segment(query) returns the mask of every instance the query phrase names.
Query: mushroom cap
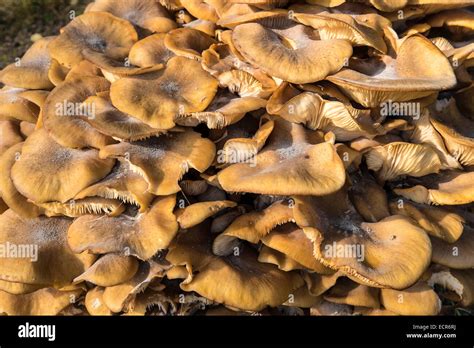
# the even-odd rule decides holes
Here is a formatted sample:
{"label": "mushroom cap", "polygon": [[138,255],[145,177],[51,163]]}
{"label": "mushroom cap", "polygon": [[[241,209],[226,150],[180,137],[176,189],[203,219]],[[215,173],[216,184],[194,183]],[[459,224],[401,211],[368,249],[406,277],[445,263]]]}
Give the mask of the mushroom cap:
{"label": "mushroom cap", "polygon": [[438,173],[441,168],[441,162],[435,150],[429,145],[405,143],[406,142],[393,142],[386,145],[374,147],[365,154],[367,165],[369,169],[377,172],[377,177],[382,181],[389,180],[393,180],[403,175],[408,175],[418,177],[433,173]]}
{"label": "mushroom cap", "polygon": [[[60,287],[71,284],[74,278],[85,271],[93,262],[95,257],[91,255],[73,253],[67,244],[67,231],[73,220],[66,218],[53,218],[39,217],[30,219],[21,217],[11,210],[7,210],[0,217],[0,241],[5,248],[9,245],[19,253],[25,257],[17,257],[21,255],[9,252],[4,255],[0,268],[0,279],[15,282],[31,284],[44,284],[56,287]],[[33,245],[36,251],[36,258],[32,250]],[[26,246],[30,249],[25,250]]]}
{"label": "mushroom cap", "polygon": [[112,311],[104,304],[103,299],[104,288],[96,286],[87,292],[84,300],[84,304],[88,313],[91,315],[99,315],[103,316],[112,314]]}
{"label": "mushroom cap", "polygon": [[20,88],[15,88],[4,86],[0,91],[0,120],[14,120],[27,121],[36,124],[39,112],[39,107],[29,100],[24,97],[25,90]]}
{"label": "mushroom cap", "polygon": [[135,25],[153,32],[165,33],[172,29],[176,28],[177,24],[173,20],[169,18],[169,14],[167,10],[155,0],[137,0],[119,1],[118,3],[114,0],[97,0],[87,8],[87,12],[107,12],[117,17],[125,19]]}
{"label": "mushroom cap", "polygon": [[11,172],[11,177],[15,186],[21,194],[34,202],[43,203],[52,201],[65,202],[74,198],[77,193],[106,176],[114,166],[114,160],[108,159],[100,159],[98,151],[93,149],[85,150],[79,150],[62,147],[49,136],[45,129],[41,128],[36,131],[24,142],[20,158],[13,165]]}
{"label": "mushroom cap", "polygon": [[132,24],[126,20],[118,18],[107,12],[89,12],[77,17],[62,29],[61,34],[52,41],[48,47],[51,57],[56,60],[62,65],[71,68],[83,59],[82,51],[87,48],[103,54],[106,56],[116,60],[124,60],[133,44],[138,40],[137,34]]}
{"label": "mushroom cap", "polygon": [[205,110],[212,100],[217,91],[218,82],[200,67],[199,63],[183,57],[173,57],[168,62],[164,71],[120,79],[112,84],[110,95],[113,105],[121,111],[130,115],[157,129],[169,129],[174,127],[174,118],[179,114],[189,112],[197,112]]}
{"label": "mushroom cap", "polygon": [[175,194],[156,199],[148,211],[135,217],[131,217],[123,214],[116,217],[105,216],[99,219],[92,215],[87,215],[77,218],[68,230],[68,242],[71,248],[76,252],[88,251],[95,254],[114,253],[123,253],[136,256],[143,260],[149,259],[161,249],[166,249],[178,231],[178,224],[173,212],[176,201]]}
{"label": "mushroom cap", "polygon": [[341,69],[352,54],[352,47],[348,41],[335,39],[329,40],[315,40],[301,31],[299,39],[293,43],[296,47],[292,48],[286,47],[276,33],[257,23],[246,23],[236,27],[232,34],[232,39],[236,47],[246,60],[270,75],[294,83],[308,83],[322,80],[331,74],[335,73]]}
{"label": "mushroom cap", "polygon": [[276,250],[266,246],[267,245],[262,245],[259,252],[258,261],[262,263],[267,263],[276,265],[280,270],[288,272],[295,270],[302,270],[306,269],[305,267],[286,255]]}
{"label": "mushroom cap", "polygon": [[474,268],[474,231],[471,227],[465,226],[463,233],[455,242],[450,243],[438,238],[431,238],[431,243],[433,248],[432,257],[432,262],[455,269],[465,269]]}
{"label": "mushroom cap", "polygon": [[131,256],[125,256],[114,254],[106,254],[98,259],[94,264],[83,273],[74,279],[74,283],[85,281],[92,283],[96,285],[105,287],[117,285],[130,280],[137,272],[139,265],[137,259]]}
{"label": "mushroom cap", "polygon": [[238,204],[232,201],[224,200],[226,201],[220,201],[200,202],[192,204],[186,207],[175,212],[176,217],[177,215],[177,220],[181,229],[186,229],[190,228],[199,224],[208,218],[228,208],[236,207]]}
{"label": "mushroom cap", "polygon": [[36,205],[44,210],[44,215],[49,217],[56,216],[78,217],[86,214],[100,215],[105,214],[112,216],[117,216],[124,212],[125,208],[122,202],[114,199],[110,199],[99,197],[89,197],[78,200],[73,199],[64,203],[58,202],[36,203]]}
{"label": "mushroom cap", "polygon": [[51,288],[43,288],[31,293],[16,295],[8,293],[4,291],[0,291],[0,313],[4,313],[13,316],[50,316],[57,315],[64,309],[71,304],[71,298],[78,298],[81,294],[83,290],[79,289],[70,291],[62,291]]}
{"label": "mushroom cap", "polygon": [[188,278],[179,285],[185,291],[194,291],[210,300],[243,310],[257,311],[269,306],[275,307],[287,300],[290,293],[303,285],[303,281],[297,273],[280,271],[276,266],[258,262],[256,253],[248,248],[241,249],[238,256],[231,255],[223,258],[212,255],[210,248],[210,232],[204,227],[200,225],[195,228],[181,234],[172,246],[166,258],[174,265],[186,265],[189,272]]}
{"label": "mushroom cap", "polygon": [[236,163],[218,173],[219,184],[227,191],[236,192],[247,192],[264,194],[285,195],[299,194],[306,195],[319,195],[328,194],[339,189],[345,183],[345,173],[344,166],[336,152],[333,144],[326,142],[321,143],[321,138],[316,134],[305,130],[302,126],[275,119],[275,126],[264,147],[251,163]]}
{"label": "mushroom cap", "polygon": [[382,304],[387,310],[403,315],[437,315],[441,309],[441,301],[433,289],[423,282],[419,282],[414,285],[404,290],[384,289],[380,289],[380,300]]}
{"label": "mushroom cap", "polygon": [[156,65],[161,64],[166,64],[175,54],[165,46],[165,38],[167,34],[163,33],[151,35],[137,42],[132,46],[130,50],[129,57],[130,63],[136,66],[143,67],[147,67]]}
{"label": "mushroom cap", "polygon": [[130,165],[123,161],[118,161],[117,165],[112,170],[106,177],[94,184],[87,187],[77,194],[75,198],[76,199],[82,200],[88,197],[93,197],[97,196],[115,200],[115,198],[125,203],[133,204],[140,207],[140,214],[148,210],[150,204],[153,200],[154,196],[147,191],[148,184],[144,178],[138,173],[134,172]]}
{"label": "mushroom cap", "polygon": [[418,203],[440,205],[457,205],[468,204],[474,201],[474,188],[472,184],[474,177],[474,172],[452,171],[444,171],[437,175],[429,175],[422,178],[417,185],[407,188],[394,188],[395,193]]}
{"label": "mushroom cap", "polygon": [[[352,69],[344,69],[326,78],[337,85],[354,100],[365,107],[377,107],[387,100],[398,101],[406,101],[426,96],[436,91],[447,89],[455,86],[456,80],[452,67],[448,60],[444,55],[431,41],[420,35],[413,35],[403,40],[398,49],[396,59],[386,55],[379,59],[361,63],[360,72]],[[423,62],[430,61],[429,65]]]}
{"label": "mushroom cap", "polygon": [[9,65],[0,72],[0,82],[9,86],[21,88],[36,89],[50,89],[54,87],[48,76],[48,73],[51,62],[48,49],[48,44],[52,41],[54,37],[47,37],[37,41],[29,48],[20,61]]}
{"label": "mushroom cap", "polygon": [[11,120],[0,121],[0,133],[2,136],[0,140],[0,156],[10,148],[16,144],[23,142],[23,137],[21,131],[20,125],[18,122]]}
{"label": "mushroom cap", "polygon": [[328,292],[324,293],[323,298],[330,302],[355,306],[367,307],[376,309],[380,307],[379,296],[379,289],[356,283],[347,278],[340,278],[335,285]]}
{"label": "mushroom cap", "polygon": [[461,305],[466,307],[471,306],[474,302],[474,270],[471,269],[467,270],[442,270],[438,272],[433,273],[427,283],[432,286],[434,284],[440,285],[444,288],[448,290],[454,291],[459,297]]}
{"label": "mushroom cap", "polygon": [[79,79],[74,79],[64,82],[53,90],[49,95],[42,110],[44,127],[54,140],[63,146],[73,148],[82,148],[89,147],[100,148],[113,142],[113,139],[101,133],[90,125],[84,118],[87,117],[94,117],[95,109],[94,104],[91,109],[85,107],[83,103],[89,97],[108,90],[110,86],[109,82],[105,79],[101,77],[82,77]]}
{"label": "mushroom cap", "polygon": [[166,48],[178,56],[182,56],[190,59],[194,59],[200,61],[202,52],[210,47],[211,45],[217,43],[214,39],[208,35],[198,30],[190,28],[180,28],[170,31],[166,36],[164,40]]}
{"label": "mushroom cap", "polygon": [[179,192],[180,188],[178,182],[189,169],[193,168],[202,173],[211,165],[215,155],[215,146],[209,139],[201,138],[200,134],[190,130],[186,130],[185,132],[170,134],[164,137],[154,138],[150,138],[146,140],[129,143],[121,143],[104,147],[99,154],[103,158],[113,158],[124,159],[131,164],[133,169],[140,173],[145,179],[149,185],[148,191],[156,195],[166,195]]}

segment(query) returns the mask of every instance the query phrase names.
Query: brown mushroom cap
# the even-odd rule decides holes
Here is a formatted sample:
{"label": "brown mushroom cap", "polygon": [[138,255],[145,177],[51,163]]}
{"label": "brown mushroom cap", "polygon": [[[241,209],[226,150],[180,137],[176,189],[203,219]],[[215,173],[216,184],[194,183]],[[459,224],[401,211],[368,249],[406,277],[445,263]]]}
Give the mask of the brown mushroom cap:
{"label": "brown mushroom cap", "polygon": [[[0,217],[0,242],[4,247],[4,253],[0,269],[0,279],[10,281],[31,284],[48,284],[55,287],[60,287],[71,284],[72,280],[87,269],[93,262],[95,258],[93,255],[81,254],[74,254],[67,244],[67,229],[73,221],[67,218],[52,218],[40,217],[28,219],[21,217],[11,210],[7,210]],[[8,245],[17,252],[16,256],[7,250]],[[36,249],[36,256],[33,254]]]}
{"label": "brown mushroom cap", "polygon": [[217,43],[214,39],[208,35],[198,30],[190,28],[180,28],[171,31],[167,34],[164,40],[164,43],[167,49],[173,52],[174,54],[188,58],[197,60],[201,60],[201,55],[204,50],[208,49],[211,45]]}
{"label": "brown mushroom cap", "polygon": [[130,255],[134,255],[143,260],[149,259],[161,249],[166,249],[173,239],[178,230],[178,224],[175,216],[172,214],[176,201],[175,195],[157,198],[150,209],[146,212],[135,217],[128,216],[123,214],[116,217],[111,217],[105,216],[99,219],[95,216],[91,215],[86,215],[76,219],[69,229],[68,234],[68,241],[71,248],[76,252],[81,252],[85,250],[94,253],[124,253]]}
{"label": "brown mushroom cap", "polygon": [[356,283],[347,278],[340,278],[335,285],[328,292],[324,293],[323,298],[329,302],[352,305],[353,306],[359,306],[373,308],[380,308],[379,295],[380,290],[378,289]]}
{"label": "brown mushroom cap", "polygon": [[48,45],[53,39],[53,37],[46,37],[35,42],[18,62],[11,64],[0,72],[0,82],[6,85],[14,87],[34,89],[50,89],[54,87],[48,76],[48,73],[51,62],[48,50]]}
{"label": "brown mushroom cap", "polygon": [[236,163],[218,173],[218,179],[220,184],[225,190],[235,192],[248,192],[264,194],[287,195],[297,194],[312,195],[319,195],[328,194],[337,190],[344,184],[345,178],[344,166],[336,152],[333,144],[326,142],[321,143],[320,135],[306,131],[302,126],[275,119],[275,126],[264,147],[251,163]]}
{"label": "brown mushroom cap", "polygon": [[340,70],[352,53],[352,47],[347,41],[335,39],[331,40],[314,40],[301,29],[300,35],[291,48],[286,47],[276,33],[257,23],[248,23],[237,26],[233,31],[232,39],[236,47],[245,58],[268,74],[293,83],[308,83],[318,81]]}
{"label": "brown mushroom cap", "polygon": [[34,203],[40,208],[44,209],[44,215],[49,216],[47,217],[57,216],[78,217],[87,214],[101,215],[106,214],[112,216],[117,216],[124,212],[125,208],[122,202],[114,199],[110,199],[99,197],[89,197],[78,200],[73,199],[64,203],[58,202]]}
{"label": "brown mushroom cap", "polygon": [[158,34],[151,35],[135,43],[130,50],[129,57],[130,63],[136,66],[143,67],[147,67],[156,65],[161,64],[166,64],[175,54],[166,48],[164,40],[167,34],[162,33]]}
{"label": "brown mushroom cap", "polygon": [[113,0],[97,0],[87,8],[87,12],[108,12],[115,16],[126,20],[137,26],[147,29],[152,32],[165,33],[172,29],[176,28],[177,24],[173,20],[169,18],[169,14],[165,8],[154,0],[130,0],[117,2]]}
{"label": "brown mushroom cap", "polygon": [[111,315],[112,313],[108,307],[104,304],[103,299],[104,288],[97,286],[88,291],[85,297],[84,302],[87,312],[91,315],[99,315],[103,316],[107,315]]}
{"label": "brown mushroom cap", "polygon": [[409,288],[403,290],[385,289],[381,289],[380,296],[380,300],[382,304],[387,310],[403,315],[435,315],[439,313],[441,309],[441,302],[434,290],[425,283],[419,282]]}
{"label": "brown mushroom cap", "polygon": [[36,124],[39,112],[39,106],[24,97],[25,90],[20,88],[13,88],[5,86],[0,91],[0,120],[14,120],[27,121]]}
{"label": "brown mushroom cap", "polygon": [[180,287],[186,291],[194,291],[211,300],[239,309],[257,311],[269,306],[278,306],[288,299],[289,293],[303,285],[303,281],[297,273],[279,271],[276,266],[257,262],[257,253],[247,248],[242,249],[237,257],[233,255],[223,258],[214,256],[210,249],[209,231],[201,225],[181,234],[172,246],[166,258],[174,265],[186,265],[189,272],[188,278],[181,283]]}
{"label": "brown mushroom cap", "polygon": [[[404,101],[411,100],[429,95],[436,91],[451,88],[456,84],[456,79],[449,61],[439,49],[429,40],[420,35],[413,35],[403,40],[398,48],[396,60],[388,56],[369,62],[361,62],[360,71],[349,69],[344,69],[326,78],[337,85],[348,95],[360,104],[366,107],[377,107],[387,100]],[[429,65],[423,63],[430,60]]]}
{"label": "brown mushroom cap", "polygon": [[215,155],[215,146],[210,140],[202,138],[199,134],[190,130],[184,132],[171,134],[165,137],[151,138],[146,140],[129,143],[123,143],[107,146],[101,150],[100,155],[103,158],[115,158],[124,159],[131,164],[133,169],[140,173],[145,179],[149,185],[148,191],[157,195],[166,195],[179,192],[180,188],[178,182],[182,177],[191,167],[202,173],[211,165]]}
{"label": "brown mushroom cap", "polygon": [[431,243],[433,248],[432,261],[438,264],[456,269],[465,269],[474,268],[474,253],[473,249],[474,241],[474,229],[465,226],[463,233],[455,242],[449,243],[437,238],[431,238]]}
{"label": "brown mushroom cap", "polygon": [[174,127],[174,118],[180,113],[203,111],[211,102],[217,90],[217,81],[200,67],[199,63],[183,57],[173,57],[168,62],[165,70],[161,72],[120,79],[112,84],[110,95],[113,105],[121,111],[141,120],[151,126],[158,129],[169,129]]}
{"label": "brown mushroom cap", "polygon": [[11,177],[15,186],[21,194],[34,202],[42,203],[51,201],[66,202],[74,197],[78,192],[106,176],[114,166],[114,161],[110,159],[100,159],[96,150],[79,150],[62,147],[51,138],[44,129],[38,129],[24,143],[20,158],[14,164],[11,170]]}
{"label": "brown mushroom cap", "polygon": [[182,209],[177,210],[175,213],[176,217],[181,229],[187,229],[197,225],[204,221],[206,219],[216,214],[225,209],[237,206],[236,202],[225,200],[227,201],[220,201],[200,202],[192,204]]}

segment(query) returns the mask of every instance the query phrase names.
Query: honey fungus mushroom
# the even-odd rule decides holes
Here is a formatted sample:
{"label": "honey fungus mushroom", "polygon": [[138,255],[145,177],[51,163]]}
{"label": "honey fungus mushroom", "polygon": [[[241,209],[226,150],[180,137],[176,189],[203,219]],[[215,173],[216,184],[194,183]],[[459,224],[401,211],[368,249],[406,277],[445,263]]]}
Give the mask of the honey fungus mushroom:
{"label": "honey fungus mushroom", "polygon": [[[470,0],[90,0],[84,14],[74,17],[53,36],[39,39],[19,58],[0,71],[0,307],[0,314],[13,315],[440,315],[471,310],[474,302],[474,133],[472,13]],[[38,246],[37,260],[2,254],[11,243]]]}

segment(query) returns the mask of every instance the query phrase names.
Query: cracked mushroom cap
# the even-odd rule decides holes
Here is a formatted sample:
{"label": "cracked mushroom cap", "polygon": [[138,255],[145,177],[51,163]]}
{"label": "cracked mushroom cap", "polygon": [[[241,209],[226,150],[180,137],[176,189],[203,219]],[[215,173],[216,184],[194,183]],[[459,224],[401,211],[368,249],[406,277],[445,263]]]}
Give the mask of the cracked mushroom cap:
{"label": "cracked mushroom cap", "polygon": [[179,133],[175,133],[157,138],[150,138],[146,140],[129,143],[121,143],[114,145],[107,146],[101,150],[100,155],[103,158],[113,158],[124,159],[131,164],[132,170],[137,172],[145,178],[149,185],[148,191],[156,195],[166,195],[175,193],[181,191],[178,182],[189,169],[193,168],[202,173],[211,165],[215,155],[215,145],[209,140],[201,137],[199,133],[189,130]]}
{"label": "cracked mushroom cap", "polygon": [[400,215],[393,215],[374,223],[364,222],[349,203],[345,189],[328,196],[308,198],[299,197],[295,200],[294,215],[296,223],[302,228],[313,243],[314,257],[324,265],[333,269],[342,271],[348,277],[361,284],[376,287],[388,287],[398,289],[406,288],[416,282],[429,265],[431,258],[431,244],[426,232],[408,218]]}
{"label": "cracked mushroom cap", "polygon": [[257,311],[269,306],[274,307],[280,305],[287,300],[290,293],[303,285],[303,281],[297,273],[280,271],[276,266],[258,262],[256,253],[249,248],[245,248],[239,252],[238,256],[217,257],[212,254],[211,247],[210,233],[202,224],[181,234],[172,246],[166,258],[174,265],[186,265],[189,273],[187,278],[179,286],[185,291],[193,291],[213,301],[235,308],[246,310]]}
{"label": "cracked mushroom cap", "polygon": [[130,280],[137,272],[139,265],[137,259],[131,256],[125,256],[114,254],[106,254],[98,259],[94,264],[83,273],[74,279],[75,283],[86,281],[96,285],[105,287],[117,285]]}
{"label": "cracked mushroom cap", "polygon": [[200,63],[183,57],[174,57],[169,60],[165,69],[159,72],[120,79],[112,84],[110,95],[113,105],[121,111],[134,117],[157,129],[169,129],[175,127],[174,119],[178,114],[204,111],[211,102],[217,92],[218,82],[214,78],[201,68]]}
{"label": "cracked mushroom cap", "polygon": [[292,83],[308,83],[322,80],[331,74],[335,73],[341,69],[352,54],[352,46],[348,41],[336,39],[326,40],[318,40],[302,26],[298,26],[297,32],[288,39],[279,37],[277,33],[257,23],[246,23],[238,26],[233,30],[232,37],[233,42],[240,53],[251,63],[270,75]]}
{"label": "cracked mushroom cap", "polygon": [[94,117],[95,111],[95,104],[89,108],[83,102],[89,97],[108,90],[110,86],[109,82],[105,79],[101,77],[82,77],[79,79],[74,79],[63,83],[54,89],[49,95],[42,111],[42,119],[44,127],[55,141],[63,146],[73,148],[84,148],[89,147],[100,148],[113,142],[113,139],[101,133],[90,125],[84,118],[90,118]]}
{"label": "cracked mushroom cap", "polygon": [[377,176],[380,181],[388,181],[393,180],[403,175],[418,177],[424,176],[433,173],[438,173],[441,168],[441,162],[437,153],[430,145],[414,144],[402,142],[393,142],[386,145],[374,147],[365,154],[367,166],[371,170],[377,172]]}
{"label": "cracked mushroom cap", "polygon": [[3,258],[0,268],[0,279],[13,282],[32,284],[42,284],[59,287],[71,284],[73,279],[85,271],[95,261],[95,256],[84,254],[74,254],[67,244],[67,231],[73,220],[66,218],[53,218],[39,217],[30,219],[21,217],[11,210],[7,210],[0,217],[0,241],[2,245],[25,245],[29,247],[28,252],[24,248],[17,251],[26,254],[18,255],[9,254]]}
{"label": "cracked mushroom cap", "polygon": [[116,217],[106,216],[99,218],[93,215],[87,215],[77,218],[70,227],[68,233],[68,243],[75,252],[87,251],[95,254],[114,253],[133,255],[143,260],[149,259],[161,249],[166,249],[178,231],[178,224],[173,212],[176,201],[175,195],[156,198],[149,210],[134,217],[123,214]]}
{"label": "cracked mushroom cap", "polygon": [[408,187],[394,188],[394,192],[399,195],[418,203],[438,205],[457,205],[468,204],[474,201],[474,187],[472,183],[474,180],[474,172],[466,172],[454,170],[452,171],[444,171],[437,175],[429,175],[414,181],[416,186]]}
{"label": "cracked mushroom cap", "polygon": [[395,313],[403,315],[437,315],[441,309],[441,301],[434,290],[424,282],[420,281],[414,285],[404,290],[384,289],[380,289],[380,301],[384,308]]}
{"label": "cracked mushroom cap", "polygon": [[138,39],[137,34],[132,24],[126,20],[118,18],[109,13],[103,12],[89,12],[77,17],[62,29],[61,34],[52,41],[48,47],[52,58],[56,60],[62,65],[71,68],[83,60],[83,50],[88,49],[98,52],[108,57],[118,61],[126,58],[131,47]]}
{"label": "cracked mushroom cap", "polygon": [[83,189],[105,177],[111,170],[114,164],[114,160],[108,159],[100,159],[98,151],[93,149],[85,150],[79,150],[62,147],[51,138],[44,128],[37,130],[24,142],[20,158],[14,163],[11,172],[11,177],[15,186],[19,192],[33,202],[43,203],[52,201],[67,202]]}
{"label": "cracked mushroom cap", "polygon": [[[378,107],[388,100],[397,101],[405,101],[427,96],[437,91],[448,89],[455,86],[456,78],[450,63],[444,55],[431,41],[420,35],[413,35],[403,40],[398,48],[396,59],[386,55],[379,58],[366,61],[355,60],[358,70],[346,68],[326,78],[341,88],[352,99],[365,107]],[[431,64],[424,64],[427,60]]]}
{"label": "cracked mushroom cap", "polygon": [[13,316],[52,316],[57,315],[68,306],[71,304],[71,300],[79,297],[83,291],[80,289],[68,291],[63,291],[52,288],[43,288],[31,293],[15,295],[0,290],[0,313],[2,313]]}
{"label": "cracked mushroom cap", "polygon": [[247,192],[264,194],[283,195],[301,194],[306,195],[322,195],[331,193],[341,188],[345,181],[346,176],[344,166],[331,142],[322,142],[319,134],[305,130],[301,125],[293,124],[280,119],[275,119],[275,126],[264,147],[251,163],[238,163],[230,166],[218,173],[218,180],[220,184],[226,191],[237,192]]}
{"label": "cracked mushroom cap", "polygon": [[48,49],[48,45],[55,37],[47,37],[37,41],[31,46],[20,60],[7,66],[7,67],[0,72],[0,82],[6,85],[19,88],[38,89],[50,89],[54,87],[48,76],[48,73],[51,62]]}
{"label": "cracked mushroom cap", "polygon": [[148,30],[152,32],[165,33],[177,27],[177,25],[171,18],[167,10],[155,0],[136,0],[120,1],[118,2],[114,0],[97,0],[89,6],[86,12],[108,12],[115,16],[126,20],[130,22],[134,25]]}

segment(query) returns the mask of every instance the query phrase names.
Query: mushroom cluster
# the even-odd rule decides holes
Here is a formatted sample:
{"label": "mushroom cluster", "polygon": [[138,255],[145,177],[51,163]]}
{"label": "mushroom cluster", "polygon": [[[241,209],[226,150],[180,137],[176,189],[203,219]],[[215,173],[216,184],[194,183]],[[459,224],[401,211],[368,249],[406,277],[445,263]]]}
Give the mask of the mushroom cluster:
{"label": "mushroom cluster", "polygon": [[56,35],[38,40],[21,59],[0,71],[0,253],[0,313],[12,315],[433,315],[467,311],[474,303],[474,13],[467,8],[473,0],[95,0]]}

